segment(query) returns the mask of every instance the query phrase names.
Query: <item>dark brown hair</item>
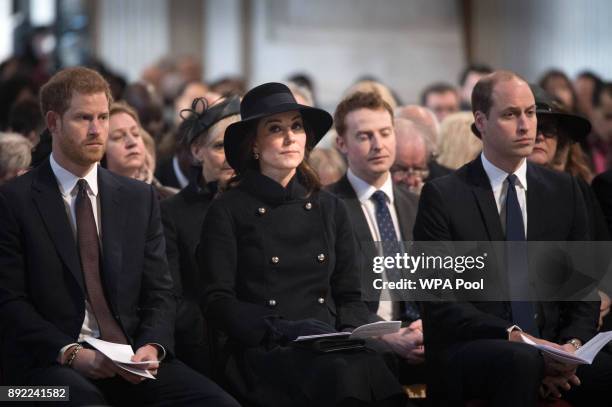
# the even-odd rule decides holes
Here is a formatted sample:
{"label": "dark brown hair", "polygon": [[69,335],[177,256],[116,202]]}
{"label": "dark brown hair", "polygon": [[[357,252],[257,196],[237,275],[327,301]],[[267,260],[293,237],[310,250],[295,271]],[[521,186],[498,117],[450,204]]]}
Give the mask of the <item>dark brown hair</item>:
{"label": "dark brown hair", "polygon": [[62,70],[55,74],[40,90],[40,104],[43,117],[51,110],[62,116],[68,109],[70,105],[72,97],[75,92],[88,95],[96,93],[104,93],[107,97],[109,108],[113,101],[110,88],[105,79],[97,72],[91,69],[83,67],[70,67]]}
{"label": "dark brown hair", "polygon": [[373,110],[385,110],[389,112],[392,120],[394,116],[392,107],[386,102],[378,92],[360,92],[358,91],[344,98],[338,105],[334,114],[334,124],[338,136],[342,137],[346,131],[345,117],[351,112],[363,108]]}

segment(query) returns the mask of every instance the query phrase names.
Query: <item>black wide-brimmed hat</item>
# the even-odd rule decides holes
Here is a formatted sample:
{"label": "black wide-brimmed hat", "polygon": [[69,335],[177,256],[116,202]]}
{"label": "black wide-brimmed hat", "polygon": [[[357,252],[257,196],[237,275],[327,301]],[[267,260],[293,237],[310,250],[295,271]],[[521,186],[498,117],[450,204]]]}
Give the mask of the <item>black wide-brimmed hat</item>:
{"label": "black wide-brimmed hat", "polygon": [[289,88],[284,84],[272,82],[255,87],[245,94],[240,105],[241,121],[232,124],[225,130],[224,146],[226,159],[230,166],[238,171],[242,164],[240,154],[240,147],[246,136],[249,129],[256,124],[259,119],[280,113],[292,111],[299,111],[307,127],[313,131],[313,138],[307,141],[310,146],[314,146],[325,134],[330,128],[333,122],[331,115],[324,110],[297,103]]}
{"label": "black wide-brimmed hat", "polygon": [[[538,117],[547,116],[552,117],[558,120],[560,126],[572,141],[579,142],[585,139],[591,130],[591,125],[588,119],[581,116],[565,112],[556,107],[554,98],[542,88],[535,84],[528,84],[534,96],[536,105],[536,114]],[[474,122],[471,126],[472,131],[478,138],[482,137]]]}
{"label": "black wide-brimmed hat", "polygon": [[182,141],[187,145],[191,145],[198,136],[209,129],[215,124],[225,118],[231,116],[240,114],[240,98],[237,96],[230,96],[218,100],[209,105],[206,99],[202,97],[193,100],[191,108],[181,110],[180,115],[183,120],[179,128],[179,133],[183,137]]}

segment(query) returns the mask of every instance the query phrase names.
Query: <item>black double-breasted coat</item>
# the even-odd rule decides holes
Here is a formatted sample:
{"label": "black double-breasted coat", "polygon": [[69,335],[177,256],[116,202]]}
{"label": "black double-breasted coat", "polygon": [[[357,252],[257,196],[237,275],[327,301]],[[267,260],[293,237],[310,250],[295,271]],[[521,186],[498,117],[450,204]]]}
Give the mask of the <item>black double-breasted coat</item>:
{"label": "black double-breasted coat", "polygon": [[268,317],[279,317],[289,320],[316,318],[340,330],[355,327],[368,322],[368,310],[361,297],[359,274],[356,268],[356,244],[344,204],[336,197],[324,191],[316,192],[309,196],[296,175],[286,188],[256,171],[246,172],[239,186],[224,193],[211,204],[205,219],[198,253],[206,314],[228,337],[227,351],[230,355],[224,372],[233,389],[242,399],[262,405],[333,405],[342,399],[381,400],[396,396],[402,391],[394,376],[378,353],[367,351],[355,353],[320,354],[279,344],[265,343],[269,332]]}

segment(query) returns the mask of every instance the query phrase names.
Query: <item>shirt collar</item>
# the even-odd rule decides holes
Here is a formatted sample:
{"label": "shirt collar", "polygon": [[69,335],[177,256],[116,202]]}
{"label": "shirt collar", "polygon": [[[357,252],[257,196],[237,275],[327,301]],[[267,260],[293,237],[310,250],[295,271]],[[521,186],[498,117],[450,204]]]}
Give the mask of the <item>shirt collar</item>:
{"label": "shirt collar", "polygon": [[387,174],[387,178],[383,185],[379,188],[376,188],[359,177],[349,168],[347,172],[347,179],[352,186],[356,193],[357,197],[362,204],[369,200],[374,193],[378,190],[383,191],[388,199],[390,204],[394,204],[394,199],[392,179],[389,172]]}
{"label": "shirt collar", "polygon": [[[503,170],[497,167],[488,160],[483,152],[481,155],[481,160],[485,171],[488,177],[491,184],[492,189],[494,190],[501,187],[509,174]],[[519,167],[514,173],[517,177],[519,182],[519,186],[526,190],[527,190],[527,180],[526,176],[527,168],[527,161],[528,160],[524,159]]]}
{"label": "shirt collar", "polygon": [[[78,181],[81,177],[76,176],[64,168],[54,159],[53,152],[50,156],[50,164],[53,172],[58,182],[60,190],[63,196],[71,195]],[[98,167],[96,163],[92,168],[83,178],[87,181],[90,191],[96,197],[98,193],[97,173]]]}

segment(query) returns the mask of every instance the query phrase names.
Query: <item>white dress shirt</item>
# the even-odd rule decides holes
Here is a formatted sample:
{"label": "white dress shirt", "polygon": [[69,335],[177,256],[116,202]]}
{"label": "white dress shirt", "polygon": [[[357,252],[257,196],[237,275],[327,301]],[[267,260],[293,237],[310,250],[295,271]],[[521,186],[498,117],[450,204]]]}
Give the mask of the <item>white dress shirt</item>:
{"label": "white dress shirt", "polygon": [[[388,172],[387,178],[384,184],[378,189],[360,178],[349,168],[347,172],[347,178],[354,190],[360,203],[374,241],[379,243],[381,239],[376,217],[376,206],[374,202],[371,198],[374,193],[379,190],[383,191],[387,199],[387,205],[390,212],[396,234],[398,241],[402,241],[401,232],[399,226],[397,213],[394,204],[394,199],[392,179]],[[385,320],[392,320],[392,301],[380,301],[377,314]],[[384,274],[382,278],[386,278]]]}
{"label": "white dress shirt", "polygon": [[[71,225],[76,243],[77,239],[75,205],[78,189],[77,183],[81,178],[77,176],[60,166],[51,153],[50,160],[50,164],[53,172],[58,182],[59,188],[64,202],[67,215]],[[94,165],[92,169],[82,178],[85,179],[88,185],[87,191],[91,202],[94,216],[99,235],[100,237],[100,225],[99,223],[100,215],[99,211],[100,207],[99,203],[97,175],[98,170],[98,166]],[[82,342],[88,337],[98,338],[100,335],[100,331],[92,309],[87,299],[85,302],[85,314],[84,319],[78,339],[78,342]]]}
{"label": "white dress shirt", "polygon": [[[508,188],[507,178],[510,174],[492,164],[486,157],[484,153],[481,153],[481,160],[485,171],[489,179],[493,192],[498,211],[501,219],[502,228],[505,233],[505,215],[506,211],[505,204]],[[526,174],[527,170],[527,162],[524,158],[521,164],[514,173],[518,177],[518,182],[516,188],[518,202],[521,209],[523,219],[525,234],[525,238],[527,235],[527,204],[526,200],[527,182]]]}
{"label": "white dress shirt", "polygon": [[[73,174],[61,166],[54,158],[53,152],[50,157],[50,162],[51,168],[58,182],[60,192],[64,202],[67,215],[71,225],[76,243],[77,241],[77,235],[75,205],[78,192],[77,182],[82,178]],[[100,250],[102,253],[102,247],[100,221],[101,216],[100,207],[101,209],[98,187],[98,166],[96,163],[86,175],[82,177],[87,183],[87,188],[88,196],[91,202],[95,221],[98,232]],[[93,311],[90,305],[86,298],[85,303],[85,314],[77,342],[82,342],[91,337],[96,338],[100,338],[100,330]],[[150,345],[155,345],[158,350],[158,361],[164,360],[166,353],[165,349],[161,344],[155,343],[150,343]],[[76,344],[72,343],[66,345],[59,351],[58,360],[60,360],[67,349]]]}
{"label": "white dress shirt", "polygon": [[376,206],[374,202],[371,198],[376,191],[381,190],[385,195],[387,199],[387,203],[398,240],[402,240],[398,221],[398,217],[395,209],[394,202],[393,186],[390,174],[387,174],[387,178],[384,184],[378,189],[360,178],[349,168],[347,172],[347,178],[354,190],[360,203],[374,241],[381,241],[380,233],[376,219]]}

